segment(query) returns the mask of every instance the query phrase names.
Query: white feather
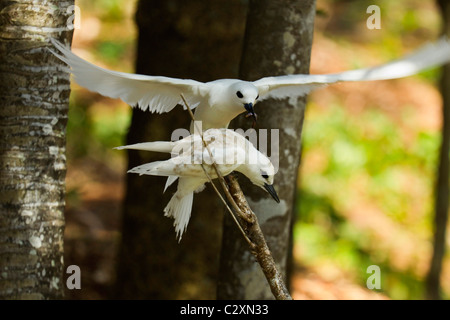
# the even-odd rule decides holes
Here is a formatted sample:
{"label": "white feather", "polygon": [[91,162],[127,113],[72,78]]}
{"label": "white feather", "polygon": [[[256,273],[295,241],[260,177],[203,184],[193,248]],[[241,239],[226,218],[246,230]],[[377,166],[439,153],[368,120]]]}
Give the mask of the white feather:
{"label": "white feather", "polygon": [[187,227],[188,223],[190,219],[193,201],[193,197],[194,193],[190,192],[185,195],[181,195],[178,190],[171,199],[165,208],[164,211],[166,217],[174,218],[174,224],[176,235],[179,243]]}
{"label": "white feather", "polygon": [[405,57],[377,67],[354,70],[334,74],[312,75],[303,74],[297,75],[290,75],[274,77],[268,77],[255,81],[254,84],[260,91],[260,100],[271,98],[276,98],[297,97],[302,96],[317,88],[333,83],[347,81],[362,81],[385,80],[411,76],[424,70],[450,62],[450,42],[445,36],[435,43],[428,44],[417,51]]}
{"label": "white feather", "polygon": [[161,168],[166,168],[167,166],[166,161],[156,161],[154,162],[153,162],[138,166],[131,169],[126,172],[131,173],[136,173],[140,175],[160,175],[164,176],[164,175],[168,176],[170,174],[164,174],[161,170]]}
{"label": "white feather", "polygon": [[174,142],[158,141],[154,142],[150,142],[140,143],[129,145],[117,147],[115,149],[119,150],[128,149],[138,150],[151,151],[167,153],[170,153],[175,145]]}
{"label": "white feather", "polygon": [[76,82],[80,85],[90,90],[112,98],[119,98],[134,107],[138,105],[140,109],[160,113],[171,111],[181,100],[180,94],[184,95],[193,108],[204,100],[206,92],[204,91],[205,83],[187,79],[180,79],[158,76],[152,76],[126,73],[113,71],[102,68],[92,64],[80,58],[63,45],[63,44],[52,38],[51,41],[61,54],[52,51],[54,55],[69,65]]}
{"label": "white feather", "polygon": [[168,176],[168,178],[165,185],[163,192],[164,194],[167,189],[171,185],[178,179],[178,176]]}
{"label": "white feather", "polygon": [[88,89],[113,98],[120,98],[132,106],[139,105],[140,109],[159,113],[171,111],[178,103],[184,105],[179,94],[183,94],[190,107],[195,108],[195,119],[202,121],[202,130],[213,128],[226,128],[232,119],[245,111],[244,105],[254,104],[259,101],[271,98],[279,99],[286,98],[294,98],[306,95],[313,90],[333,83],[347,81],[364,81],[392,79],[413,75],[423,70],[441,65],[450,61],[450,43],[447,38],[442,38],[433,44],[429,44],[412,54],[403,58],[377,67],[354,70],[332,74],[313,75],[305,74],[291,75],[263,78],[253,82],[248,82],[235,79],[221,79],[205,83],[192,80],[124,73],[107,70],[94,65],[78,57],[56,40],[50,39],[60,53],[52,52],[71,67],[72,72],[77,82]]}

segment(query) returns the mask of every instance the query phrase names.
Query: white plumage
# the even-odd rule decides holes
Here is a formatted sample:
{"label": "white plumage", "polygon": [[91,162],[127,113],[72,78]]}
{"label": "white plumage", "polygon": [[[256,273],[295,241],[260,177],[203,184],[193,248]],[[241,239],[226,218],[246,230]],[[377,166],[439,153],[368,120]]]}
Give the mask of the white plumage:
{"label": "white plumage", "polygon": [[409,76],[426,69],[444,64],[450,61],[450,43],[446,38],[442,38],[435,43],[428,44],[414,53],[403,58],[381,66],[370,68],[347,71],[340,73],[317,75],[302,74],[271,77],[267,77],[251,82],[234,79],[224,79],[203,83],[195,80],[133,74],[113,71],[98,67],[84,60],[72,53],[70,49],[53,39],[50,39],[59,52],[54,54],[70,66],[76,82],[83,87],[109,97],[121,99],[133,107],[137,106],[141,109],[159,113],[171,111],[177,104],[181,104],[180,94],[184,95],[191,108],[196,108],[195,115],[197,120],[203,121],[202,126],[204,130],[211,128],[226,128],[231,120],[247,110],[248,114],[254,114],[253,107],[256,102],[270,98],[281,99],[289,97],[300,97],[319,87],[338,82],[349,81],[364,81],[392,79]]}
{"label": "white plumage", "polygon": [[202,191],[208,179],[204,171],[204,168],[211,178],[218,178],[212,164],[212,160],[216,163],[221,174],[225,176],[234,171],[241,172],[246,176],[256,185],[268,191],[278,203],[279,199],[273,187],[273,182],[275,170],[268,157],[257,150],[250,141],[243,136],[231,130],[225,129],[209,129],[203,133],[204,139],[213,156],[211,160],[208,150],[204,146],[202,139],[199,134],[194,134],[175,142],[166,142],[162,141],[141,143],[120,147],[116,149],[131,149],[172,153],[172,157],[167,160],[148,163],[131,169],[128,173],[137,173],[141,175],[169,176],[165,189],[179,177],[177,190],[165,208],[165,216],[174,218],[174,226],[179,241],[188,224],[191,213],[194,192]]}

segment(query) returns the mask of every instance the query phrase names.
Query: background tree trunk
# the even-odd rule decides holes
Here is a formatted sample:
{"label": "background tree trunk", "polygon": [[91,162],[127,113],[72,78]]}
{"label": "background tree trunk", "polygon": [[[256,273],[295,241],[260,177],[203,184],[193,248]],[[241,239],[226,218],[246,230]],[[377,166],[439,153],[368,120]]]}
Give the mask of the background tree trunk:
{"label": "background tree trunk", "polygon": [[[210,299],[215,298],[222,225],[223,208],[211,187],[194,197],[194,204],[190,222],[181,242],[177,243],[172,219],[164,217],[163,210],[175,190],[176,184],[162,195],[166,178],[128,174],[127,178],[123,214],[123,231],[121,248],[119,253],[116,289],[116,297],[124,298],[177,299]],[[181,1],[148,0],[139,2],[136,18],[139,29],[137,66],[137,73],[161,75],[205,81],[228,77],[237,77],[246,17],[246,6],[240,0],[201,1]],[[180,106],[168,114],[156,115],[134,109],[131,126],[127,138],[127,144],[147,141],[170,140],[173,130],[180,128],[189,129],[190,117]],[[129,151],[129,168],[156,160],[167,159],[167,155],[145,152]]]}
{"label": "background tree trunk", "polygon": [[0,108],[0,286],[0,299],[55,299],[62,298],[64,285],[63,276],[63,247],[65,175],[66,170],[65,155],[65,132],[68,110],[68,100],[70,92],[69,74],[59,67],[64,64],[54,57],[47,49],[49,37],[65,38],[66,42],[73,32],[67,32],[67,21],[72,15],[66,11],[73,1],[51,1],[39,2],[28,0],[12,1],[0,0]]}
{"label": "background tree trunk", "polygon": [[[442,136],[436,185],[435,198],[434,235],[433,244],[434,242],[434,248],[430,268],[427,275],[426,284],[426,297],[429,299],[441,299],[440,288],[440,280],[442,268],[442,262],[445,254],[446,244],[446,232],[448,221],[449,199],[449,178],[450,174],[449,169],[450,135],[450,67],[448,63],[443,69],[440,86],[443,99],[443,119]],[[443,31],[445,35],[450,36],[450,1],[446,0],[438,0],[444,22]]]}
{"label": "background tree trunk", "polygon": [[[309,73],[309,65],[315,14],[315,0],[300,1],[296,0],[281,1],[259,0],[250,0],[243,54],[240,70],[240,78],[244,80],[255,80],[265,76],[299,73]],[[294,207],[297,185],[297,176],[301,150],[301,135],[306,99],[277,101],[271,99],[257,104],[255,110],[258,115],[258,128],[270,130],[279,128],[279,170],[275,177],[275,187],[281,200],[279,205],[263,191],[256,188],[244,178],[239,180],[250,206],[257,215],[263,232],[277,264],[283,274],[288,274],[290,255],[292,243],[292,227]],[[225,219],[219,274],[218,299],[273,299],[273,296],[260,268],[250,253],[247,244],[228,215]],[[233,127],[240,128],[248,127],[248,119],[239,118],[233,123]],[[277,158],[272,148],[272,157]],[[269,134],[268,141],[272,139]]]}

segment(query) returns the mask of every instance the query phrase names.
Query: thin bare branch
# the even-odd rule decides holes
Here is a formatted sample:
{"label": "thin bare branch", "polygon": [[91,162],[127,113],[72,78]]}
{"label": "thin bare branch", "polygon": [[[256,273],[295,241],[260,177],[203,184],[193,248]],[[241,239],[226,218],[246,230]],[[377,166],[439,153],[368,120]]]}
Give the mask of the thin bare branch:
{"label": "thin bare branch", "polygon": [[231,193],[237,204],[245,214],[251,216],[254,222],[250,222],[245,218],[241,216],[237,216],[239,221],[253,245],[251,249],[252,253],[256,258],[269,284],[272,293],[277,300],[292,300],[286,286],[282,275],[278,269],[266,241],[255,214],[250,208],[246,199],[235,176],[232,174],[225,177]]}

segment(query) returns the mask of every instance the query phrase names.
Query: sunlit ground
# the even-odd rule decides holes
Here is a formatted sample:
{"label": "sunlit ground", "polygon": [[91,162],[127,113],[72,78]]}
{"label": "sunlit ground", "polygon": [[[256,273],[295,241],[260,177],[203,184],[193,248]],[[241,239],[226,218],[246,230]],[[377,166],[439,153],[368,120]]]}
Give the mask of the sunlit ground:
{"label": "sunlit ground", "polygon": [[[422,299],[424,292],[423,280],[427,272],[432,251],[432,225],[433,195],[441,118],[441,99],[435,85],[439,77],[438,69],[416,76],[398,80],[334,85],[310,94],[303,134],[303,157],[300,171],[297,221],[294,231],[295,242],[294,251],[296,266],[292,284],[293,297],[300,299]],[[114,280],[113,263],[120,234],[120,213],[125,167],[124,153],[111,149],[123,144],[131,113],[129,106],[120,101],[105,98],[73,85],[68,128],[68,146],[66,260],[86,265],[81,293],[67,292],[69,298],[104,298]],[[378,64],[398,57],[437,37],[440,26],[439,14],[433,2],[411,1],[376,1],[382,11],[381,30],[366,29],[366,8],[371,3],[364,1],[340,4],[340,1],[318,1],[315,34],[310,73],[329,73]],[[136,33],[133,18],[136,1],[83,1],[76,2],[81,8],[81,29],[75,31],[74,51],[98,65],[126,72],[133,72]],[[379,265],[381,273],[381,290],[370,290],[366,288],[367,268],[372,265]],[[446,254],[442,282],[447,299],[450,295],[450,259]]]}

